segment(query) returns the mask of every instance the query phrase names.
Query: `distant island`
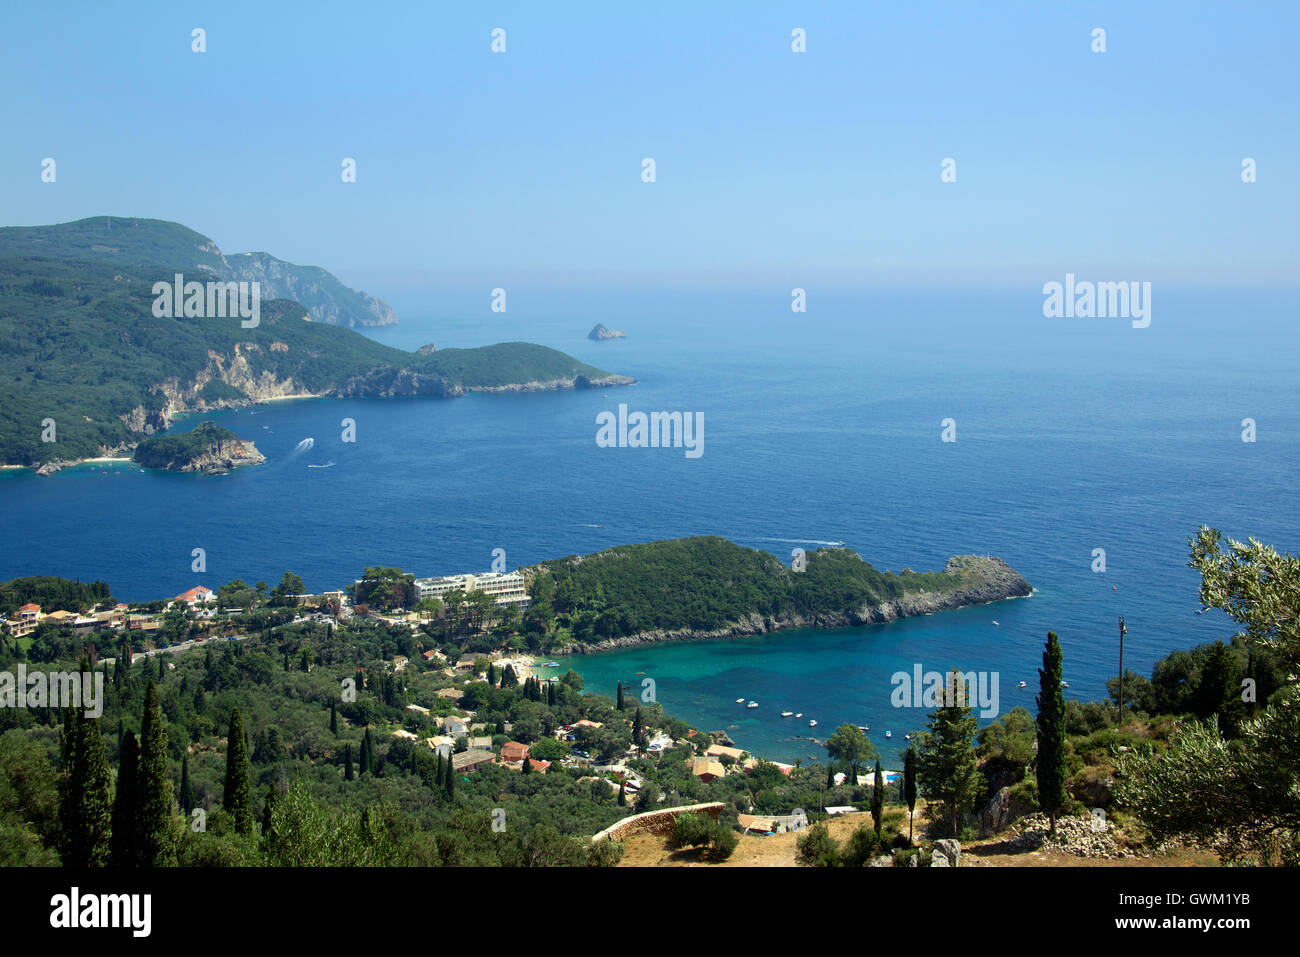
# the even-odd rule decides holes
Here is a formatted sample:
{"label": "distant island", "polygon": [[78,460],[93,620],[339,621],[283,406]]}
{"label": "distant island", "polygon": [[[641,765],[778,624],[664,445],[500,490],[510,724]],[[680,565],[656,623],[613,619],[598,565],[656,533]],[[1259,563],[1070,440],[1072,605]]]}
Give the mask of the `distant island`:
{"label": "distant island", "polygon": [[618,330],[611,330],[599,322],[591,331],[588,335],[588,338],[595,341],[624,338],[626,337],[625,332]]}
{"label": "distant island", "polygon": [[593,367],[559,351],[531,343],[511,342],[479,347],[408,352],[383,345],[347,328],[315,321],[305,303],[270,297],[264,284],[257,323],[248,327],[235,315],[210,318],[157,316],[155,286],[182,274],[186,283],[235,276],[269,276],[271,291],[290,289],[324,309],[318,294],[331,296],[330,314],[338,314],[357,297],[322,270],[311,272],[263,255],[226,260],[211,241],[179,224],[153,220],[102,217],[55,226],[0,228],[0,426],[0,466],[40,468],[42,474],[92,458],[121,455],[152,434],[167,430],[177,414],[236,408],[281,398],[429,396],[451,398],[474,392],[524,392],[628,385],[636,380]]}
{"label": "distant island", "polygon": [[154,436],[143,440],[136,447],[133,458],[135,462],[148,468],[182,472],[199,472],[207,474],[223,474],[238,466],[262,464],[266,460],[251,441],[242,441],[233,432],[206,420],[190,432],[177,435]]}
{"label": "distant island", "polygon": [[1033,586],[1001,559],[980,555],[955,556],[938,572],[881,572],[848,548],[824,548],[804,554],[802,572],[791,569],[769,553],[713,537],[694,537],[615,547],[595,554],[552,560],[525,570],[532,602],[525,623],[538,634],[538,646],[549,653],[586,653],[649,643],[740,637],[799,627],[833,628],[869,624],[1031,595]]}

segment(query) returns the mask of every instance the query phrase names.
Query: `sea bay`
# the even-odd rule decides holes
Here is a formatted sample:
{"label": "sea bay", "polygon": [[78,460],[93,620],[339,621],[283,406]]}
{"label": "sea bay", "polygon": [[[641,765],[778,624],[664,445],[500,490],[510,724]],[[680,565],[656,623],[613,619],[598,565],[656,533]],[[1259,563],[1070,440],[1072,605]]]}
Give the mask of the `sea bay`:
{"label": "sea bay", "polygon": [[[827,731],[841,721],[893,729],[892,746],[921,723],[888,706],[888,675],[916,664],[1000,672],[1002,708],[1032,703],[1039,649],[1049,627],[1061,634],[1071,695],[1097,699],[1117,667],[1116,617],[1127,616],[1126,666],[1144,672],[1167,651],[1232,634],[1219,613],[1197,615],[1197,575],[1186,567],[1186,540],[1202,522],[1294,552],[1300,544],[1295,475],[1300,421],[1288,290],[1155,289],[1152,324],[1043,318],[1038,289],[832,289],[810,292],[808,314],[791,314],[788,287],[740,289],[594,289],[559,286],[513,291],[509,313],[490,314],[486,294],[409,292],[390,296],[402,322],[366,334],[405,349],[535,340],[639,381],[629,388],[436,399],[294,400],[182,420],[178,430],[210,417],[258,445],[268,463],[222,476],[172,475],[101,462],[43,477],[13,470],[0,475],[0,578],[39,574],[106,580],[121,599],[145,600],[234,579],[275,581],[290,568],[314,591],[350,583],[366,565],[396,565],[424,576],[488,568],[494,548],[505,548],[509,567],[633,542],[707,533],[770,551],[788,563],[792,549],[842,542],[881,568],[938,569],[953,553],[990,553],[1004,558],[1038,589],[1034,597],[869,628],[780,634],[727,642],[648,647],[563,660],[599,691],[646,670],[667,710],[710,729],[729,727],[739,745],[786,760],[817,753],[778,712],[803,711]],[[704,455],[690,460],[679,449],[597,448],[597,416],[625,402],[637,410],[695,410],[707,421]],[[628,339],[597,343],[584,338],[596,321],[628,332]],[[207,572],[191,571],[193,548],[205,549]],[[1247,416],[1258,423],[1257,442],[1240,440]],[[939,438],[946,417],[955,420],[956,443]],[[344,419],[355,420],[357,442],[343,442]],[[741,696],[761,701],[757,713],[734,705]],[[1093,572],[1096,548],[1105,549],[1106,572]]]}

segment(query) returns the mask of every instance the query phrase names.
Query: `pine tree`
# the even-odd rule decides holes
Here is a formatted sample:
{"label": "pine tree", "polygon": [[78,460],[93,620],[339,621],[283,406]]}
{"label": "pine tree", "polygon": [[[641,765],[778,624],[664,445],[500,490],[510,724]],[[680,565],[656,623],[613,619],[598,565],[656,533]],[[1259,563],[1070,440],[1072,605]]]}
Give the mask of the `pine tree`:
{"label": "pine tree", "polygon": [[352,747],[351,743],[345,743],[345,759],[344,776],[346,781],[354,781],[354,772],[352,754]]}
{"label": "pine tree", "polygon": [[140,768],[138,780],[137,825],[139,862],[144,866],[170,866],[175,864],[175,822],[173,788],[167,756],[167,733],[155,683],[151,679],[146,688],[140,747]]}
{"label": "pine tree", "polygon": [[915,746],[909,746],[905,752],[904,769],[903,795],[909,811],[909,847],[912,843],[912,830],[913,818],[917,795],[917,756]]}
{"label": "pine tree", "polygon": [[111,791],[112,779],[98,722],[79,715],[75,723],[76,735],[70,758],[70,766],[63,780],[63,791],[60,809],[61,857],[65,867],[97,867],[109,864],[112,809]]}
{"label": "pine tree", "polygon": [[138,860],[138,837],[136,827],[136,806],[138,801],[139,751],[136,735],[133,731],[126,731],[120,751],[111,825],[110,859],[114,867],[134,867]]}
{"label": "pine tree", "polygon": [[[945,701],[927,721],[928,732],[922,734],[918,760],[919,780],[927,796],[941,799],[947,807],[954,839],[960,837],[960,815],[975,799],[979,785],[978,759],[973,744],[978,721],[964,701],[964,695],[945,694]],[[954,671],[948,678],[952,687],[962,678]]]}
{"label": "pine tree", "polygon": [[884,796],[885,788],[884,779],[880,762],[878,758],[876,759],[873,781],[873,790],[871,810],[874,828],[878,837],[881,833],[883,822]]}
{"label": "pine tree", "polygon": [[245,733],[239,709],[234,707],[231,715],[227,738],[227,757],[222,806],[233,819],[238,832],[246,835],[253,833],[254,821],[251,799],[250,771]]}
{"label": "pine tree", "polygon": [[190,779],[188,763],[188,752],[183,752],[179,802],[181,807],[187,816],[191,813],[196,804],[196,800]]}
{"label": "pine tree", "polygon": [[1063,656],[1056,633],[1049,632],[1042,658],[1043,666],[1040,670],[1040,693],[1037,698],[1037,779],[1040,809],[1049,815],[1051,835],[1055,835],[1056,818],[1065,801],[1065,703],[1061,688]]}

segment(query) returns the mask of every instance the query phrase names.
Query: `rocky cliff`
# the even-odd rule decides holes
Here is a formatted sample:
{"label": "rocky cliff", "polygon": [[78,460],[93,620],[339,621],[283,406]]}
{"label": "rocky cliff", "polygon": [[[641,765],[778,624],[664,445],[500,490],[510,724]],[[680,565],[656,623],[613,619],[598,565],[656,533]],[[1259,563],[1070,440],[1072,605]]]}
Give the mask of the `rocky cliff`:
{"label": "rocky cliff", "polygon": [[599,322],[591,331],[588,335],[589,339],[596,341],[625,338],[626,334],[622,331],[609,329]]}

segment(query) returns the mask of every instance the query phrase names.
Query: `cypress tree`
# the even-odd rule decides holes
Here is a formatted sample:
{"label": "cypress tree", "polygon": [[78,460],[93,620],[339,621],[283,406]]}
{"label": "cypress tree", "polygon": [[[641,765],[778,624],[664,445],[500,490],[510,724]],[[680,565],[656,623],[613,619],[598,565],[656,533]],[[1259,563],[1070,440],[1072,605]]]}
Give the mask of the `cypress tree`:
{"label": "cypress tree", "polygon": [[1057,815],[1065,802],[1065,703],[1061,688],[1063,656],[1056,633],[1049,632],[1042,658],[1043,666],[1040,670],[1040,693],[1037,698],[1038,715],[1037,720],[1037,777],[1040,810],[1049,815],[1050,833],[1054,836]]}
{"label": "cypress tree", "polygon": [[64,723],[60,741],[61,755],[61,768],[65,774],[71,773],[75,752],[75,747],[78,730],[77,723],[80,716],[77,709],[67,706],[64,710]]}
{"label": "cypress tree", "polygon": [[60,808],[61,856],[64,865],[71,867],[99,867],[109,863],[112,810],[110,791],[112,781],[98,722],[78,715],[74,745],[71,754],[70,767],[64,778],[62,799]]}
{"label": "cypress tree", "polygon": [[139,860],[145,866],[168,866],[175,864],[173,787],[167,756],[167,733],[156,686],[152,680],[147,684],[141,736],[137,811]]}
{"label": "cypress tree", "polygon": [[135,733],[129,730],[125,733],[120,753],[111,825],[110,860],[115,867],[134,867],[138,860],[138,838],[135,812],[138,798],[139,749]]}
{"label": "cypress tree", "polygon": [[625,709],[625,705],[622,685],[620,681],[617,685],[617,693],[616,706],[617,710],[621,711]]}
{"label": "cypress tree", "polygon": [[450,800],[454,798],[455,787],[454,778],[454,766],[449,756],[446,765],[445,790],[446,797]]}
{"label": "cypress tree", "polygon": [[834,765],[828,762],[827,769],[826,787],[831,790],[834,786]]}
{"label": "cypress tree", "polygon": [[333,698],[331,698],[330,705],[330,716],[329,729],[331,733],[337,736],[338,731],[337,726],[337,721],[336,704]]}
{"label": "cypress tree", "polygon": [[345,772],[344,776],[346,781],[354,781],[354,772],[352,754],[352,746],[348,742],[345,746]]}
{"label": "cypress tree", "polygon": [[188,764],[188,751],[183,753],[179,801],[181,807],[188,817],[197,803],[195,797],[190,779]]}
{"label": "cypress tree", "polygon": [[548,706],[553,707],[557,704],[557,695],[555,682],[552,681],[547,683],[547,700]]}
{"label": "cypress tree", "polygon": [[251,795],[250,771],[245,733],[239,708],[233,708],[228,730],[227,759],[222,806],[233,818],[237,832],[247,835],[252,833],[254,824]]}
{"label": "cypress tree", "polygon": [[875,766],[873,781],[873,791],[871,811],[875,831],[878,837],[880,835],[883,823],[884,796],[885,788],[884,779],[879,759],[877,758]]}
{"label": "cypress tree", "polygon": [[620,782],[620,786],[618,794],[618,798],[617,802],[619,807],[625,807],[627,803],[626,792],[626,786],[625,782]]}
{"label": "cypress tree", "polygon": [[521,767],[521,773],[526,774],[530,774],[532,771],[531,763],[528,758],[524,758]]}
{"label": "cypress tree", "polygon": [[274,785],[269,785],[265,799],[261,821],[261,834],[263,842],[269,842],[274,839],[273,820],[274,809],[279,795]]}
{"label": "cypress tree", "polygon": [[496,677],[495,666],[491,663],[489,663],[487,674],[487,680],[490,686],[496,687]]}
{"label": "cypress tree", "polygon": [[909,847],[912,842],[912,820],[917,796],[916,751],[914,746],[909,746],[905,753],[903,791],[903,795],[909,811]]}
{"label": "cypress tree", "polygon": [[[979,787],[978,759],[973,744],[978,721],[968,706],[954,693],[945,693],[945,701],[928,720],[928,731],[922,735],[918,761],[919,778],[926,794],[941,799],[948,807],[953,838],[960,837],[960,816],[963,809],[973,802]],[[954,672],[949,675],[950,686],[954,689],[961,676]]]}
{"label": "cypress tree", "polygon": [[359,774],[366,774],[371,773],[373,759],[370,751],[371,739],[370,729],[367,726],[360,747]]}

